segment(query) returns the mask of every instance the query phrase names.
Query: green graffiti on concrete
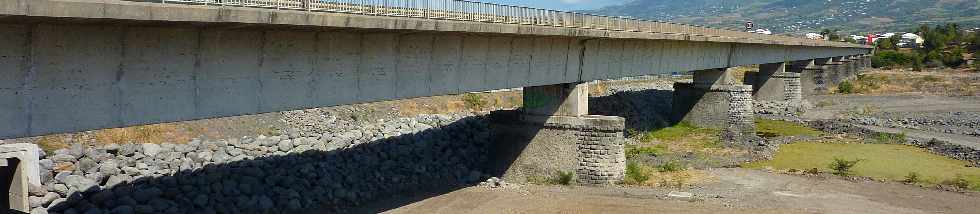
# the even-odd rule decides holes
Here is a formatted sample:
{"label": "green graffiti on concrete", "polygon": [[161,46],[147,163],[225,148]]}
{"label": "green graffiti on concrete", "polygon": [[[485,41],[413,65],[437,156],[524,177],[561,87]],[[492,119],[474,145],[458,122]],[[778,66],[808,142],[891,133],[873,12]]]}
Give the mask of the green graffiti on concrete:
{"label": "green graffiti on concrete", "polygon": [[550,105],[553,101],[553,97],[537,91],[526,91],[524,95],[524,108],[537,108],[544,107]]}

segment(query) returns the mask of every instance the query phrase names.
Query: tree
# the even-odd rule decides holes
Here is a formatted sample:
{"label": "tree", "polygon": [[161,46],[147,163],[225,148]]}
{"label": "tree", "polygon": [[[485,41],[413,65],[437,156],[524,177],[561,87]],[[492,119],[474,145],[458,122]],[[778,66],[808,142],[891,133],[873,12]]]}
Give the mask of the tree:
{"label": "tree", "polygon": [[839,29],[832,29],[834,30],[828,29],[823,29],[820,34],[825,38],[826,38],[830,41],[841,41],[841,38],[839,34],[838,35]]}
{"label": "tree", "polygon": [[893,37],[889,37],[887,38],[881,38],[877,40],[877,47],[882,50],[897,50],[897,42],[895,38]]}
{"label": "tree", "polygon": [[966,40],[967,44],[967,50],[972,53],[977,54],[978,50],[980,50],[980,35],[977,35],[979,34],[975,32],[968,35]]}
{"label": "tree", "polygon": [[941,51],[946,48],[948,41],[947,35],[938,30],[933,31],[929,31],[923,35],[924,42],[922,51],[926,53],[930,53],[936,51]]}

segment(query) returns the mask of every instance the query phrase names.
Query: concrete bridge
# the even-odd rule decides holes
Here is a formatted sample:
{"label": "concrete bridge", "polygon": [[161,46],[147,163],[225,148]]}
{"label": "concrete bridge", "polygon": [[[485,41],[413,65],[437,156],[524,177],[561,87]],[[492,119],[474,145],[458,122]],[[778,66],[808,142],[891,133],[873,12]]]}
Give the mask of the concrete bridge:
{"label": "concrete bridge", "polygon": [[[623,126],[621,118],[588,116],[586,81],[694,71],[694,83],[677,84],[676,118],[703,126],[718,127],[744,132],[751,130],[753,98],[800,103],[804,94],[826,89],[827,85],[853,75],[858,68],[868,65],[869,46],[766,35],[636,19],[453,0],[312,0],[0,0],[0,100],[0,139],[320,107],[500,89],[524,87],[526,108],[519,119],[539,127],[557,127],[555,136],[572,129],[576,136],[599,136],[556,140],[578,142],[581,152],[570,157],[589,167],[563,166],[577,171],[583,183],[607,183],[622,177],[621,139]],[[736,85],[727,68],[757,64],[762,69],[750,79],[753,86]],[[537,131],[529,136],[547,135],[546,131]],[[613,145],[594,140],[606,137]],[[525,157],[519,154],[513,158],[519,162]]]}

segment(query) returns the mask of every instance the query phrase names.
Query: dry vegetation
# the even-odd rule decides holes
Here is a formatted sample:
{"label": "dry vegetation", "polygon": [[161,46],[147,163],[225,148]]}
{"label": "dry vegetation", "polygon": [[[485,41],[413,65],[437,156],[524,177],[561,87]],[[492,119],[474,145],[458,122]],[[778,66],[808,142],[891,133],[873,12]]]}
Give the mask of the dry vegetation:
{"label": "dry vegetation", "polygon": [[[98,130],[74,133],[49,135],[45,136],[11,140],[15,142],[31,142],[37,144],[44,150],[49,152],[59,149],[66,148],[77,143],[87,146],[113,144],[144,143],[158,144],[165,143],[172,143],[177,144],[190,142],[193,138],[219,139],[261,134],[266,135],[279,135],[284,126],[278,113],[210,119],[129,127]],[[500,109],[516,108],[522,105],[522,99],[520,91],[498,91],[489,93],[471,93],[460,95],[453,95],[417,98],[404,100],[357,104],[357,107],[380,115],[391,114],[407,117],[423,114],[441,114],[457,112],[478,111],[486,111]]]}
{"label": "dry vegetation", "polygon": [[975,96],[980,95],[980,75],[962,70],[946,70],[938,70],[927,72],[911,72],[902,70],[876,71],[860,75],[857,80],[849,81],[845,84],[852,84],[851,89],[847,90],[842,85],[832,91],[847,93],[870,94],[922,93],[949,96]]}
{"label": "dry vegetation", "polygon": [[163,143],[185,143],[190,141],[197,133],[189,124],[175,123],[167,123],[163,124],[158,124],[121,128],[106,129],[76,133],[49,135],[36,138],[35,143],[48,152],[68,147],[73,143],[79,143],[89,146],[94,145],[142,143],[160,144]]}

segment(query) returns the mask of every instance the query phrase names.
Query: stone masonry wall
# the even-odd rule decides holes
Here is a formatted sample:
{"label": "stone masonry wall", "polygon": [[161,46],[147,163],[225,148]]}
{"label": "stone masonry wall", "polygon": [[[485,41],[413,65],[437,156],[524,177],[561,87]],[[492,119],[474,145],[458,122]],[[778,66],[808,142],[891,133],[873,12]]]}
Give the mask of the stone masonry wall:
{"label": "stone masonry wall", "polygon": [[503,174],[503,178],[511,182],[536,182],[555,179],[558,173],[575,173],[574,182],[586,185],[608,185],[622,181],[625,171],[624,130],[626,121],[619,117],[590,116],[576,117],[545,117],[521,116],[514,112],[495,112],[492,127],[495,145],[491,148],[491,157],[494,157],[494,174]]}
{"label": "stone masonry wall", "polygon": [[785,97],[785,101],[789,103],[796,104],[801,104],[803,100],[802,91],[802,86],[800,74],[787,72],[779,74],[779,78],[783,79],[785,86],[784,91]]}
{"label": "stone masonry wall", "polygon": [[735,133],[754,133],[755,130],[752,91],[752,87],[745,85],[717,85],[706,88],[700,87],[690,83],[675,83],[674,110],[673,116],[676,121],[684,121],[696,126],[712,128],[725,129]]}
{"label": "stone masonry wall", "polygon": [[728,130],[734,132],[751,135],[755,133],[755,129],[752,90],[750,86],[733,86],[729,87],[718,88],[727,92],[730,100],[728,114],[729,118],[728,123]]}

